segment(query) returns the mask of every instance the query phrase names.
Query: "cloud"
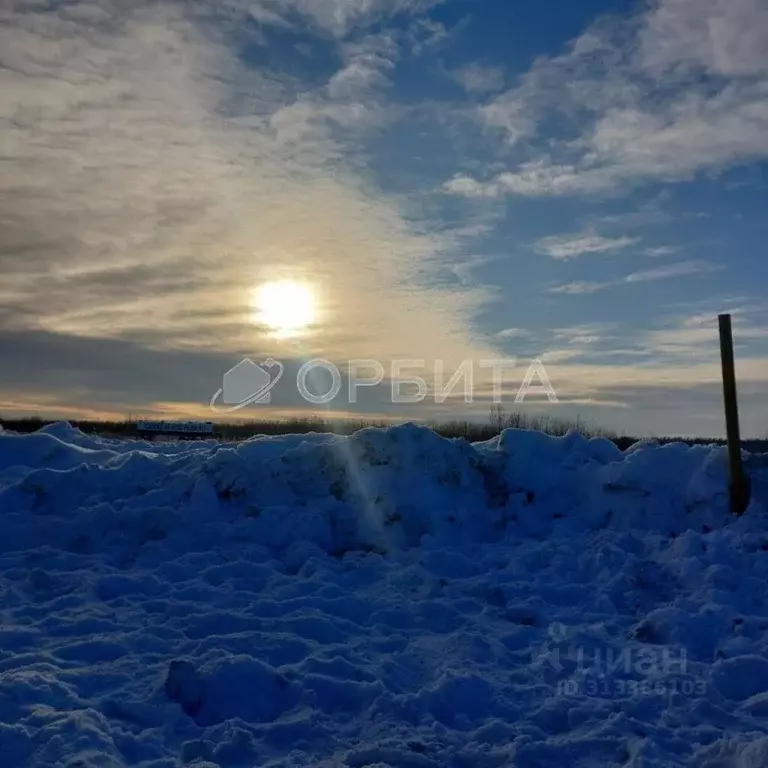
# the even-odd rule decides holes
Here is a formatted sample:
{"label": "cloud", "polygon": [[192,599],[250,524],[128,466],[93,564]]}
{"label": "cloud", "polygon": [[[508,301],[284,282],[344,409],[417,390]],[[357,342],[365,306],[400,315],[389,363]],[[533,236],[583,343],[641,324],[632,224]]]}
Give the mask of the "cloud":
{"label": "cloud", "polygon": [[606,333],[612,326],[606,323],[581,324],[565,328],[553,328],[549,332],[551,346],[544,346],[544,350],[538,355],[546,364],[580,360],[593,356],[598,350],[599,345],[610,338]]}
{"label": "cloud", "polygon": [[530,334],[527,330],[519,328],[507,328],[509,329],[504,329],[496,333],[496,337],[503,340],[507,340],[521,338],[525,337]]}
{"label": "cloud", "polygon": [[530,331],[525,328],[505,328],[493,335],[502,341],[524,340],[523,344],[527,345],[532,339],[534,335],[532,331]]}
{"label": "cloud", "polygon": [[552,332],[556,340],[564,340],[573,345],[587,345],[596,343],[605,337],[605,332],[613,327],[611,324],[604,323],[596,324],[584,324],[563,328],[555,328]]}
{"label": "cloud", "polygon": [[458,174],[444,184],[443,187],[446,192],[463,196],[470,198],[491,198],[500,196],[500,191],[497,185],[493,184],[485,184],[469,177],[464,175]]}
{"label": "cloud", "polygon": [[[644,352],[657,358],[663,357],[681,360],[687,358],[707,359],[715,362],[719,360],[719,335],[717,310],[692,316],[681,316],[668,320],[662,328],[649,330],[641,334],[638,341]],[[768,339],[768,326],[757,317],[755,313],[748,311],[734,313],[733,327],[736,344],[745,343],[765,343]]]}
{"label": "cloud", "polygon": [[300,82],[296,84],[297,96],[286,104],[278,106],[269,116],[269,126],[274,130],[277,141],[286,147],[302,142],[308,150],[322,140],[330,153],[338,153],[350,148],[344,146],[384,129],[398,118],[398,110],[387,103],[384,91],[390,86],[390,75],[401,52],[396,35],[380,33],[360,36],[353,42],[340,43],[339,49],[342,65],[323,86],[307,88]]}
{"label": "cloud", "polygon": [[480,110],[481,118],[524,157],[516,165],[483,179],[460,173],[444,185],[447,192],[473,197],[593,195],[617,194],[643,182],[688,180],[705,171],[715,173],[727,167],[768,157],[768,66],[764,51],[768,33],[768,13],[764,0],[739,0],[729,4],[718,0],[657,0],[645,14],[633,17],[608,17],[593,24],[561,56],[540,58],[516,85]]}
{"label": "cloud", "polygon": [[548,292],[574,295],[591,294],[614,287],[634,283],[640,283],[708,273],[724,269],[722,265],[699,260],[691,260],[650,269],[633,272],[620,279],[602,282],[572,282],[552,287]]}
{"label": "cloud", "polygon": [[473,63],[453,72],[453,77],[469,94],[485,94],[500,90],[504,87],[505,81],[504,71],[501,67],[487,66],[477,63]]}
{"label": "cloud", "polygon": [[556,286],[549,289],[549,293],[558,293],[570,295],[581,295],[594,293],[611,287],[614,284],[609,282],[602,283],[598,282],[580,281],[569,282],[569,283]]}
{"label": "cloud", "polygon": [[623,282],[643,282],[666,279],[676,277],[699,274],[722,270],[724,266],[703,261],[695,260],[689,260],[659,267],[635,272],[625,277]]}
{"label": "cloud", "polygon": [[[753,341],[768,346],[768,314],[761,305],[743,297],[736,303],[731,296],[708,302],[697,302],[683,311],[662,319],[649,318],[650,327],[636,327],[634,323],[588,323],[536,332],[546,352],[542,355],[550,379],[560,400],[558,411],[573,416],[577,413],[571,406],[590,404],[589,410],[579,407],[579,416],[626,434],[669,434],[670,429],[682,434],[717,436],[723,432],[717,312],[731,306],[734,311],[734,326],[737,348],[740,403],[745,425],[752,435],[764,434],[766,426],[761,398],[768,376],[768,358],[757,353]],[[629,405],[631,411],[623,413],[614,409]]]}
{"label": "cloud", "polygon": [[669,222],[672,218],[671,213],[661,208],[667,197],[663,191],[655,198],[637,209],[621,213],[601,215],[593,218],[593,224],[599,224],[605,228],[619,226],[624,229],[641,227],[645,228],[650,225]]}
{"label": "cloud", "polygon": [[332,99],[340,100],[358,97],[375,87],[386,87],[390,84],[385,72],[395,67],[393,61],[380,53],[370,50],[364,50],[353,53],[343,68],[334,74],[327,86],[327,95]]}
{"label": "cloud", "polygon": [[320,30],[341,39],[355,29],[366,27],[401,14],[416,14],[424,12],[443,0],[249,0],[241,4],[255,20],[267,25],[290,26],[296,23],[308,21]]}
{"label": "cloud", "polygon": [[768,7],[765,3],[754,0],[698,0],[694,3],[677,0],[666,0],[655,5],[645,18],[639,35],[640,49],[640,61],[643,67],[657,76],[672,70],[704,71],[710,74],[728,77],[768,74]]}
{"label": "cloud", "polygon": [[645,250],[646,255],[653,257],[658,257],[672,255],[680,251],[682,246],[663,245],[665,246],[650,247]]}
{"label": "cloud", "polygon": [[[748,310],[743,307],[738,307],[728,308],[722,307],[717,309],[713,308],[707,311],[703,311],[687,317],[682,320],[682,326],[686,328],[695,328],[705,326],[716,326],[718,322],[717,318],[719,314],[724,313],[730,314],[733,316],[742,316],[747,314]],[[736,323],[739,322],[737,317]]]}
{"label": "cloud", "polygon": [[766,425],[762,396],[768,376],[768,357],[758,354],[751,342],[757,342],[768,347],[768,314],[760,303],[747,297],[722,297],[716,300],[692,303],[683,311],[662,319],[649,318],[650,327],[638,327],[633,323],[584,323],[568,327],[530,330],[559,400],[557,416],[584,420],[631,435],[665,435],[670,433],[713,436],[722,435],[722,389],[716,314],[731,306],[735,315],[734,324],[737,347],[740,405],[745,429],[752,436],[764,436]]}
{"label": "cloud", "polygon": [[[204,3],[114,7],[84,0],[49,9],[34,4],[6,10],[0,32],[0,127],[4,140],[0,196],[4,200],[0,257],[4,329],[125,342],[156,351],[213,351],[234,361],[245,355],[314,355],[344,360],[354,357],[444,357],[447,362],[490,353],[470,329],[472,315],[487,298],[482,291],[435,287],[431,277],[455,259],[458,240],[427,218],[417,220],[405,200],[380,192],[364,171],[363,139],[389,119],[393,110],[383,94],[391,61],[403,51],[383,35],[361,35],[352,43],[338,44],[340,67],[321,84],[281,70],[250,67],[232,44],[233,26],[213,24],[224,10]],[[251,321],[251,289],[265,280],[294,278],[313,281],[321,311],[321,322],[291,350]],[[386,10],[381,2],[300,6],[339,31]],[[242,45],[260,42],[238,27]],[[418,8],[423,4],[399,3],[386,8]],[[262,4],[278,13],[284,6]]]}
{"label": "cloud", "polygon": [[[222,384],[222,376],[235,362],[226,352],[218,349],[150,349],[145,344],[123,339],[90,338],[38,330],[5,331],[0,328],[0,358],[3,362],[3,378],[0,384],[0,413],[34,413],[71,418],[76,414],[92,418],[123,417],[130,413],[155,413],[170,417],[210,417],[209,400]],[[314,408],[304,400],[296,383],[299,369],[306,360],[294,351],[293,357],[283,356],[284,374],[272,392],[269,406],[257,405],[224,418],[272,418],[316,411],[328,418],[338,415],[366,414],[368,418],[403,416],[403,406],[391,403],[391,367],[384,362],[385,379],[379,387],[360,387],[354,404],[348,403],[349,369],[344,363],[338,366],[342,386],[327,411],[325,407]],[[315,381],[311,376],[308,383],[311,390]],[[435,380],[427,374],[426,379],[431,383]],[[417,405],[409,413],[420,411]],[[325,391],[318,382],[318,392]],[[444,382],[453,371],[447,371]]]}
{"label": "cloud", "polygon": [[606,253],[624,249],[638,242],[638,238],[622,237],[614,238],[604,237],[595,233],[584,232],[575,234],[551,236],[545,237],[537,241],[535,245],[537,251],[550,256],[558,260],[568,260],[587,253]]}

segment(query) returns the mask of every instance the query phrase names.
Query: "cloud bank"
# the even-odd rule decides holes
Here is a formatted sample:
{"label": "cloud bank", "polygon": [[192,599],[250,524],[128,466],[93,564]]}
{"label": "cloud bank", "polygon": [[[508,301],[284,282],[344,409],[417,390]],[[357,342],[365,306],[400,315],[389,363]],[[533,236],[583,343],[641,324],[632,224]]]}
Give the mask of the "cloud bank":
{"label": "cloud bank", "polygon": [[[153,351],[208,350],[235,360],[240,356],[419,357],[458,360],[486,351],[470,331],[472,315],[485,298],[481,291],[437,287],[428,277],[454,258],[462,239],[408,214],[407,200],[382,193],[362,170],[360,139],[387,121],[393,110],[385,95],[390,69],[425,34],[423,12],[432,4],[418,1],[312,2],[136,5],[83,0],[60,4],[18,3],[0,9],[0,127],[3,139],[0,182],[3,284],[0,293],[2,331],[17,333],[20,346],[25,331],[125,342]],[[289,348],[251,321],[251,290],[263,281],[288,278],[312,281],[321,307],[318,324],[307,337]],[[297,29],[309,19],[340,62],[319,84],[275,66],[251,66],[246,53],[263,51],[262,28]],[[409,18],[400,36],[366,32],[366,26],[399,15]]]}
{"label": "cloud bank", "polygon": [[509,168],[486,178],[460,172],[444,184],[447,192],[469,197],[601,195],[616,194],[645,182],[689,180],[702,172],[716,172],[733,165],[768,158],[768,6],[761,0],[656,0],[645,12],[631,18],[607,17],[590,26],[561,56],[539,58],[514,86],[481,108],[478,118],[508,146]]}

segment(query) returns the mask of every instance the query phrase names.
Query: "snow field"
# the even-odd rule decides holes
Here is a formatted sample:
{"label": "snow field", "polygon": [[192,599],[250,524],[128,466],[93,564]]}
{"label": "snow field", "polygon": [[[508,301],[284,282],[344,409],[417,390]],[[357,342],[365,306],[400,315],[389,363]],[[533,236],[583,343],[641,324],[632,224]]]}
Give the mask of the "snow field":
{"label": "snow field", "polygon": [[426,768],[608,766],[762,766],[768,764],[768,533],[759,501],[739,520],[728,515],[724,450],[712,447],[643,443],[624,453],[605,440],[510,430],[490,442],[471,445],[413,425],[361,431],[352,436],[310,435],[252,439],[241,443],[151,443],[100,439],[58,423],[31,435],[0,434],[0,765],[60,768],[330,766]]}

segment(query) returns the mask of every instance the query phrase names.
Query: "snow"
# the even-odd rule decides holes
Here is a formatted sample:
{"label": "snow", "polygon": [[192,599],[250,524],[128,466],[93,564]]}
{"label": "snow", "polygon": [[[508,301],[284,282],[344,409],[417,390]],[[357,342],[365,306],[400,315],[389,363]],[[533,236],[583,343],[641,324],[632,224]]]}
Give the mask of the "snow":
{"label": "snow", "polygon": [[154,444],[86,435],[67,424],[55,424],[29,435],[0,433],[0,765],[37,768],[324,766],[431,768],[646,766],[758,767],[768,764],[768,537],[760,498],[738,519],[727,510],[726,456],[722,447],[644,442],[623,453],[606,440],[511,430],[484,444],[444,439],[417,425],[363,430],[349,437],[317,434],[258,438],[231,444],[209,441]]}

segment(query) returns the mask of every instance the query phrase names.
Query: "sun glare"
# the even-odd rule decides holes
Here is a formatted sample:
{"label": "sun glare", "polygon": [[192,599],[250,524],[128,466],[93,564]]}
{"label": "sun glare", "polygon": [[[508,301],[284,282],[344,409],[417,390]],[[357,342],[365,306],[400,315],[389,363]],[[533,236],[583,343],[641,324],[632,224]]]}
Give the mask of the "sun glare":
{"label": "sun glare", "polygon": [[276,282],[269,282],[262,285],[255,290],[253,299],[254,319],[258,324],[266,325],[278,334],[286,336],[299,334],[316,320],[315,300],[313,293],[309,286],[299,282],[287,280]]}

